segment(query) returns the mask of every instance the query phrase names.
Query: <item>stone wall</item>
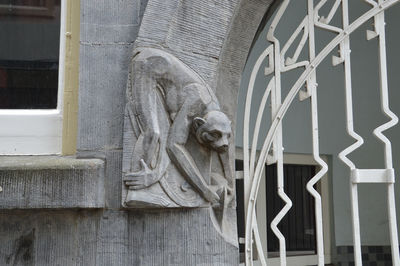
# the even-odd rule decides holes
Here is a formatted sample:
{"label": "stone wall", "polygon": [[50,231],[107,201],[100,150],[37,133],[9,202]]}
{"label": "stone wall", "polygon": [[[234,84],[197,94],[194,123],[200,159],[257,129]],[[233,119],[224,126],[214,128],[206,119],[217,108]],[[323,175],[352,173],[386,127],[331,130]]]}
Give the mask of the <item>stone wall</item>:
{"label": "stone wall", "polygon": [[213,226],[209,208],[162,210],[126,210],[121,207],[121,173],[122,139],[126,84],[129,64],[134,46],[162,47],[172,53],[199,74],[215,91],[229,117],[235,121],[236,100],[240,76],[252,41],[261,20],[270,5],[271,0],[225,0],[221,1],[135,0],[81,0],[79,112],[78,151],[75,158],[50,157],[39,160],[33,157],[11,158],[0,165],[0,181],[8,184],[2,188],[8,193],[6,198],[0,198],[0,265],[238,265],[238,244],[227,241]]}

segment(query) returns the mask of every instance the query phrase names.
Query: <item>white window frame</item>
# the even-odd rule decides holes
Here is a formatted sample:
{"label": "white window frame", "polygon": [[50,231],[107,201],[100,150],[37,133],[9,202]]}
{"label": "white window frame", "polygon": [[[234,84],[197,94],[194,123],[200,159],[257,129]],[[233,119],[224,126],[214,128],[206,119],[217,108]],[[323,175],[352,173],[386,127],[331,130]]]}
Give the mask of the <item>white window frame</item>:
{"label": "white window frame", "polygon": [[[324,248],[325,264],[329,264],[332,262],[331,245],[331,226],[330,222],[331,208],[330,199],[329,178],[328,173],[322,177],[319,187],[322,201],[323,222],[324,242]],[[265,179],[263,178],[260,183],[256,209],[258,225],[261,241],[265,251],[267,248],[267,232],[263,229],[270,225],[267,225],[266,198],[266,188]],[[307,255],[308,254],[292,255],[288,251],[287,262],[287,266],[293,266],[318,265],[318,259],[317,254]],[[284,165],[285,164],[314,165],[320,167],[313,159],[312,154],[304,154],[284,153],[283,160]],[[280,266],[280,258],[278,257],[269,258],[267,252],[265,256],[268,266]],[[236,146],[236,159],[243,160],[243,149]],[[322,154],[321,158],[328,164],[328,157]],[[259,261],[255,261],[253,265],[260,265]],[[242,266],[245,264],[239,264]]]}
{"label": "white window frame", "polygon": [[65,64],[66,23],[67,10],[66,5],[67,0],[61,0],[60,29],[59,67],[58,80],[58,96],[56,109],[0,109],[0,155],[38,155],[61,154],[62,148],[62,139],[63,95]]}

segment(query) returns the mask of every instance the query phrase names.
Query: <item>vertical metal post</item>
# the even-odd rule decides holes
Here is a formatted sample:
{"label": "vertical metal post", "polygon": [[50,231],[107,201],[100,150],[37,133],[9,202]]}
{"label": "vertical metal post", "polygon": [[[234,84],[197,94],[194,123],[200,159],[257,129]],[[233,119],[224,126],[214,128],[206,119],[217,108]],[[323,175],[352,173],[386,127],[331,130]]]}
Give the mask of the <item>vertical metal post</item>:
{"label": "vertical metal post", "polygon": [[[374,131],[375,135],[385,144],[385,169],[393,169],[391,143],[381,132],[397,124],[398,118],[390,111],[389,106],[388,84],[387,75],[386,47],[385,24],[385,18],[384,11],[375,16],[375,27],[379,37],[379,64],[381,103],[382,110],[391,120]],[[398,235],[396,213],[394,183],[388,183],[387,192],[388,212],[392,258],[393,265],[400,265]],[[380,5],[385,1],[382,0],[377,0]]]}
{"label": "vertical metal post", "polygon": [[[282,124],[280,123],[277,127],[274,142],[274,147],[276,150],[272,151],[275,153],[277,161],[277,191],[280,198],[285,202],[285,206],[283,208],[271,222],[271,228],[272,230],[279,240],[280,262],[282,266],[286,266],[286,243],[285,238],[277,227],[279,223],[291,207],[292,203],[290,199],[286,194],[284,190],[283,156],[282,137]],[[266,38],[273,43],[274,47],[275,76],[274,99],[271,99],[272,103],[272,113],[274,120],[277,115],[278,111],[281,107],[281,83],[282,61],[279,41],[275,36],[275,29],[288,5],[291,0],[285,0],[282,4],[276,16],[271,24],[269,31]]]}
{"label": "vertical metal post", "polygon": [[[314,186],[322,177],[326,173],[328,168],[325,162],[320,158],[319,151],[319,140],[318,117],[317,90],[317,83],[316,70],[314,69],[311,73],[307,82],[307,89],[311,99],[311,110],[312,130],[313,152],[313,158],[321,167],[320,171],[307,183],[307,189],[314,198],[315,200],[315,214],[317,237],[316,235],[317,244],[318,266],[324,266],[324,249],[323,234],[322,211],[321,195],[315,190]],[[309,59],[311,63],[315,58],[315,45],[314,22],[315,18],[314,13],[314,0],[308,0],[308,5],[309,49]]]}
{"label": "vertical metal post", "polygon": [[[350,46],[350,41],[349,36],[346,36],[343,42],[344,67],[345,77],[346,103],[347,128],[349,135],[355,134],[353,122],[352,91],[351,71],[350,54],[351,53]],[[361,266],[362,264],[361,246],[360,233],[359,212],[358,199],[358,191],[357,184],[350,182],[350,191],[352,216],[353,234],[354,256],[356,266]],[[349,19],[348,0],[342,0],[342,12],[343,28],[345,31],[349,24]],[[351,169],[355,169],[355,165],[351,162]],[[355,138],[359,137],[358,134]]]}

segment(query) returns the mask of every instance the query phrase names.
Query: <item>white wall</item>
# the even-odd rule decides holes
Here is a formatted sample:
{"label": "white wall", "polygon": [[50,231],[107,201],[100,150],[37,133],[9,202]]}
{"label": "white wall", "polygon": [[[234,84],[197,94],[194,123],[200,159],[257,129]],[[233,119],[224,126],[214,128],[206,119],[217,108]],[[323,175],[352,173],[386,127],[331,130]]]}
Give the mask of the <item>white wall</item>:
{"label": "white wall", "polygon": [[[346,134],[345,119],[343,66],[332,67],[330,55],[320,66],[317,71],[321,153],[333,156],[332,165],[334,226],[336,245],[352,245],[352,235],[349,190],[349,172],[347,167],[337,158],[337,154],[354,141]],[[377,40],[367,42],[365,38],[365,29],[372,29],[371,21],[351,35],[353,91],[355,129],[365,139],[365,144],[350,156],[359,168],[383,168],[383,145],[372,136],[372,130],[387,121],[380,111],[378,84],[379,84],[378,65]],[[389,245],[385,187],[381,185],[361,185],[359,190],[362,243],[366,245]],[[310,110],[309,101],[301,102],[296,100],[283,120],[284,140],[285,152],[298,153],[311,153],[311,133]],[[389,85],[392,110],[400,116],[400,53],[398,49],[400,45],[400,4],[386,12],[387,24],[386,28],[387,34]],[[245,92],[248,82],[251,69],[260,53],[267,47],[266,34],[265,28],[251,52],[243,74],[238,109],[238,123],[236,139],[237,146],[242,146],[242,129]],[[302,0],[291,1],[291,6],[283,18],[284,22],[277,30],[282,46],[304,16],[306,1]],[[396,174],[400,175],[400,125],[385,133],[392,139]],[[351,22],[369,7],[366,4],[350,0]],[[256,84],[255,103],[260,100],[268,80],[264,77],[261,69]],[[283,76],[283,98],[301,71],[294,71]],[[318,51],[335,35],[317,30],[316,34]],[[400,188],[397,184],[397,197],[398,213],[400,218]],[[264,133],[268,130],[269,113],[266,113],[266,121],[263,126]],[[338,23],[341,19],[340,15],[333,20]],[[302,56],[307,58],[307,50]],[[336,50],[331,54],[336,54]]]}

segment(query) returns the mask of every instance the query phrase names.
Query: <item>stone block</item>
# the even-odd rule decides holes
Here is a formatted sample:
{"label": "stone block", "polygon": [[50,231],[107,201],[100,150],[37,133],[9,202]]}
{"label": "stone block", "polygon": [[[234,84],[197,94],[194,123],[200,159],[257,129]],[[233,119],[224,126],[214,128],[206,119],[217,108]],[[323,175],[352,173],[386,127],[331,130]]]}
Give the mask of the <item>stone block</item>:
{"label": "stone block", "polygon": [[100,45],[96,46],[88,45],[82,45],[80,51],[81,55],[80,66],[80,86],[78,128],[78,150],[92,150],[113,149],[122,148],[122,137],[126,84],[128,72],[128,65],[132,51],[133,45]]}
{"label": "stone block", "polygon": [[225,239],[220,234],[215,228],[211,219],[209,208],[201,208],[197,209],[182,209],[163,211],[133,211],[129,212],[129,222],[128,226],[129,238],[129,249],[134,251],[132,254],[131,265],[143,266],[158,265],[172,266],[193,265],[200,265],[227,266],[238,265],[238,259],[239,255],[237,246],[231,244]]}
{"label": "stone block", "polygon": [[97,159],[77,159],[64,157],[50,156],[24,156],[22,157],[9,157],[3,158],[0,162],[0,185],[3,189],[0,193],[0,209],[62,208],[102,208],[105,206],[104,185],[104,161]]}
{"label": "stone block", "polygon": [[136,38],[139,29],[141,16],[141,0],[123,0],[119,1],[97,0],[88,0],[86,1],[81,1],[81,42],[95,44],[114,44],[133,43]]}

